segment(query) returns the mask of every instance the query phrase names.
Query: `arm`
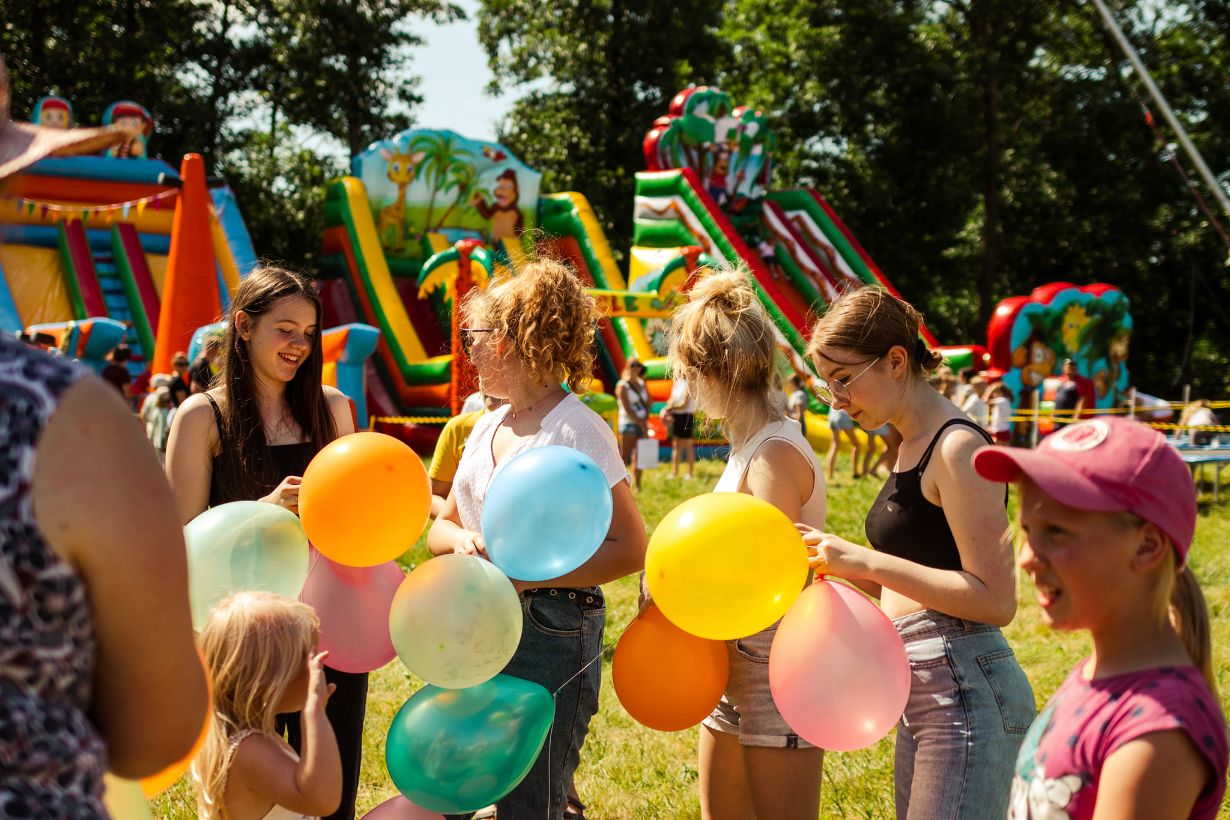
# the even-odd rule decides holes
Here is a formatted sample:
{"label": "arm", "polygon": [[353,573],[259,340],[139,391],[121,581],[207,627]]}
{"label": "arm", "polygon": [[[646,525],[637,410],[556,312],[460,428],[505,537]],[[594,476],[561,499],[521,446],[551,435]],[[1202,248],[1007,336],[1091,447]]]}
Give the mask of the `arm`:
{"label": "arm", "polygon": [[452,482],[448,482],[435,478],[430,478],[432,497],[430,514],[433,519],[438,518],[443,509],[452,487]]}
{"label": "arm", "polygon": [[1186,733],[1179,729],[1151,733],[1132,740],[1113,751],[1103,762],[1093,820],[1126,820],[1131,817],[1143,820],[1178,820],[1189,817],[1202,790],[1213,775],[1210,765],[1198,751]]}
{"label": "arm", "polygon": [[337,437],[347,435],[355,432],[354,413],[349,399],[346,395],[336,388],[327,385],[322,388],[326,397],[330,412],[334,420]]}
{"label": "arm", "polygon": [[634,418],[639,416],[629,402],[628,395],[630,388],[626,383],[620,383],[616,388],[616,396],[620,404],[628,415]]}
{"label": "arm", "polygon": [[335,812],[341,801],[342,775],[339,751],[334,733],[325,713],[325,705],[335,686],[325,684],[323,662],[328,653],[323,651],[309,660],[309,683],[307,700],[300,715],[300,726],[303,740],[300,759],[297,764],[275,740],[262,735],[255,735],[241,743],[236,752],[228,785],[234,785],[273,801],[278,806],[298,813],[322,816]]}
{"label": "arm", "polygon": [[206,397],[198,393],[189,397],[176,412],[169,435],[166,454],[166,473],[173,491],[181,525],[186,524],[208,508],[212,473],[212,458],[219,445],[219,438],[212,410]]}
{"label": "arm", "polygon": [[971,431],[958,430],[945,436],[938,447],[938,464],[928,472],[935,477],[935,486],[962,560],[962,571],[931,568],[899,557],[858,546],[831,535],[821,534],[811,542],[820,549],[811,565],[819,571],[841,577],[866,579],[924,605],[960,618],[1000,626],[1010,624],[1015,614],[1017,603],[1011,534],[1003,501],[1003,485],[990,483],[974,473],[971,463],[972,453],[986,442]]}
{"label": "arm", "polygon": [[457,553],[466,554],[485,554],[485,545],[480,533],[464,528],[461,523],[454,493],[450,486],[450,492],[439,507],[439,511],[428,533],[427,544],[429,551],[435,556]]}
{"label": "arm", "polygon": [[68,390],[40,440],[32,490],[36,518],[52,550],[75,566],[85,581],[93,613],[98,645],[91,715],[107,745],[111,770],[121,777],[136,779],[156,773],[187,755],[204,722],[208,698],[204,674],[194,645],[188,602],[186,551],[172,493],[140,425],[112,387],[88,377]]}

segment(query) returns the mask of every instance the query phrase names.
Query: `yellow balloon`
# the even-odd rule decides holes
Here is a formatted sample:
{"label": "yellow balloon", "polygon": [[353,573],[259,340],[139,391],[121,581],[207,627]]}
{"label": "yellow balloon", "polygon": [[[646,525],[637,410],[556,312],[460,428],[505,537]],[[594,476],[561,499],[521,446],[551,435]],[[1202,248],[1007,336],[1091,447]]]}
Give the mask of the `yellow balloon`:
{"label": "yellow balloon", "polygon": [[668,620],[687,632],[707,639],[730,640],[757,633],[780,619],[802,591],[808,574],[807,552],[793,523],[775,506],[744,493],[712,493],[688,499],[666,515],[651,536],[646,557],[646,578],[652,597]]}

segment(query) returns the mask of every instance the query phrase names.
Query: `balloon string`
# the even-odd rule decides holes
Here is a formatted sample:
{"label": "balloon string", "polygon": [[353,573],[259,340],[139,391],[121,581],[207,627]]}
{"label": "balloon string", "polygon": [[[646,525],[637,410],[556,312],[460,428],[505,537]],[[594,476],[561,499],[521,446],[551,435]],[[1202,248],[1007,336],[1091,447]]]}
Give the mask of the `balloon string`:
{"label": "balloon string", "polygon": [[[556,699],[560,692],[595,663],[601,660],[606,653],[615,647],[626,630],[636,620],[635,616],[624,628],[615,639],[601,648],[597,654],[551,694],[552,698]],[[555,724],[553,719],[547,741],[547,752],[548,770],[553,757],[553,745]],[[552,786],[548,779],[548,820],[552,817],[551,806],[553,795],[551,794]]]}
{"label": "balloon string", "polygon": [[602,647],[596,655],[589,661],[582,666],[576,673],[571,676],[559,687],[552,693],[552,697],[556,698],[560,692],[595,663],[599,661],[606,653],[614,648],[626,630],[636,619],[635,616],[624,628],[614,640]]}

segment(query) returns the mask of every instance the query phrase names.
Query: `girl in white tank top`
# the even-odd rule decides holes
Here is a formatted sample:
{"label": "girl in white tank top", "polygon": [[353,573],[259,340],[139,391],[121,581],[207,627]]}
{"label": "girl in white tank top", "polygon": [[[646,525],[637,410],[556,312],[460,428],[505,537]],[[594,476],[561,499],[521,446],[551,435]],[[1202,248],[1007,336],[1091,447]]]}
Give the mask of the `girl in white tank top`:
{"label": "girl in white tank top", "polygon": [[[711,419],[720,419],[733,451],[714,492],[744,492],[773,504],[795,522],[821,527],[825,519],[825,476],[797,421],[784,417],[777,383],[775,330],[748,283],[746,270],[714,273],[693,285],[688,302],[672,316],[671,358],[676,372],[687,379],[699,408]],[[702,815],[814,819],[818,815],[823,752],[799,737],[784,721],[773,702],[768,676],[768,655],[777,624],[753,635],[727,642],[730,671],[725,695],[700,729],[700,782]]]}

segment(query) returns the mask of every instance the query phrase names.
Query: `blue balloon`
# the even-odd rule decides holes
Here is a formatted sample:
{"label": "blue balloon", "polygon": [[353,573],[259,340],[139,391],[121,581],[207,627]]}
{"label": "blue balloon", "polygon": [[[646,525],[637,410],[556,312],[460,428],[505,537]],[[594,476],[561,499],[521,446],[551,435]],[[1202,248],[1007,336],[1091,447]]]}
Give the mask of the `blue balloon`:
{"label": "blue balloon", "polygon": [[408,699],[393,719],[386,739],[386,761],[391,780],[409,801],[428,810],[448,814],[472,812],[498,801],[514,789],[527,775],[540,754],[554,720],[555,706],[551,694],[537,683],[502,674],[478,685],[464,689],[444,689],[428,684]]}
{"label": "blue balloon", "polygon": [[570,447],[550,445],[528,450],[509,461],[495,476],[485,498],[481,526],[488,556],[495,565],[511,578],[526,581],[544,581],[562,576],[581,566],[595,554],[609,531],[613,509],[611,492],[604,474],[595,462],[583,453]]}

